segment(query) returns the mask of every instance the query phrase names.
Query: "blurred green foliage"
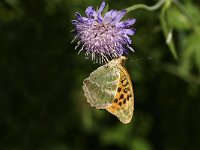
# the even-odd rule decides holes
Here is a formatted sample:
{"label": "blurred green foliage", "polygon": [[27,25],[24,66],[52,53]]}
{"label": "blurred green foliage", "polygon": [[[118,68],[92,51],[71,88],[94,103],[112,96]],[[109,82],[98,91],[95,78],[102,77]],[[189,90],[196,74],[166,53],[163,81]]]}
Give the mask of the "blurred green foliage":
{"label": "blurred green foliage", "polygon": [[[102,1],[84,0],[37,0],[33,1],[17,0],[0,0],[0,127],[1,131],[0,138],[0,150],[42,149],[55,150],[82,150],[86,149],[144,150],[200,150],[200,144],[200,21],[200,3],[196,0],[168,1],[159,9],[151,12],[139,9],[127,14],[125,18],[137,18],[134,28],[138,30],[132,38],[135,52],[129,54],[126,66],[132,77],[135,95],[135,107],[134,118],[130,124],[124,125],[118,121],[116,117],[103,110],[97,110],[88,105],[82,92],[82,82],[98,65],[94,64],[89,60],[84,60],[84,53],[78,55],[74,48],[75,44],[70,44],[73,37],[71,33],[72,26],[70,21],[75,18],[74,13],[78,11],[83,14],[88,5],[99,6]],[[122,9],[138,3],[143,3],[149,5],[154,5],[158,1],[138,0],[131,1],[113,0],[108,0],[110,9]]]}

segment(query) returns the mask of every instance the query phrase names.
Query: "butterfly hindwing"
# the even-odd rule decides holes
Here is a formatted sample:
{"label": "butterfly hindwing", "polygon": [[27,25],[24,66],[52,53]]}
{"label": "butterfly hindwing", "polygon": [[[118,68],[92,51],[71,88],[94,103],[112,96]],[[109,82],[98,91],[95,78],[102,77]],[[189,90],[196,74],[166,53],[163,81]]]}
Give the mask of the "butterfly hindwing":
{"label": "butterfly hindwing", "polygon": [[98,109],[104,109],[112,104],[113,99],[116,94],[117,90],[117,84],[119,80],[120,72],[121,71],[117,70],[115,66],[111,67],[109,65],[111,64],[107,64],[98,68],[90,74],[90,76],[83,81],[83,86],[84,94],[86,97],[89,104],[90,102],[90,105],[97,108]]}

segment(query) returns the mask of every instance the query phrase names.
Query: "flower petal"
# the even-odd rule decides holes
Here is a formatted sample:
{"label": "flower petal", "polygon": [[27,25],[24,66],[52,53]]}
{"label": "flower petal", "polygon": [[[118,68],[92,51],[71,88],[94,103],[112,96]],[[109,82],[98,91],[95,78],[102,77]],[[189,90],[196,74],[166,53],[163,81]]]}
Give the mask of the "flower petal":
{"label": "flower petal", "polygon": [[[77,11],[75,14],[76,17],[78,22],[81,22],[88,21],[88,18],[84,17],[82,17]],[[73,23],[75,22],[74,20]]]}
{"label": "flower petal", "polygon": [[120,22],[116,23],[116,27],[123,28],[128,27],[132,25],[136,22],[136,19],[130,19],[124,22]]}
{"label": "flower petal", "polygon": [[128,44],[131,44],[132,40],[125,34],[123,37],[123,39],[126,41],[124,42],[128,42]]}
{"label": "flower petal", "polygon": [[97,17],[98,23],[102,23],[103,21],[103,17],[102,19],[101,15],[98,15]]}
{"label": "flower petal", "polygon": [[111,16],[113,20],[116,16],[117,16],[118,12],[119,11],[113,10],[112,9]]}
{"label": "flower petal", "polygon": [[124,33],[128,35],[134,35],[135,31],[135,29],[124,29]]}
{"label": "flower petal", "polygon": [[113,10],[110,10],[112,11],[107,12],[104,17],[104,21],[106,22],[110,22],[112,19],[112,14]]}
{"label": "flower petal", "polygon": [[106,3],[103,1],[98,11],[97,10],[97,14],[101,14],[103,10],[105,7]]}
{"label": "flower petal", "polygon": [[77,19],[81,19],[83,17],[77,12],[76,11],[75,15]]}
{"label": "flower petal", "polygon": [[126,10],[123,10],[119,12],[118,13],[114,19],[115,22],[118,22],[122,19],[126,12]]}
{"label": "flower petal", "polygon": [[134,24],[136,21],[136,19],[129,19],[124,22],[126,25],[126,26],[130,26]]}
{"label": "flower petal", "polygon": [[93,16],[93,15],[95,11],[93,7],[91,6],[90,6],[86,9],[85,13],[89,19],[90,18]]}

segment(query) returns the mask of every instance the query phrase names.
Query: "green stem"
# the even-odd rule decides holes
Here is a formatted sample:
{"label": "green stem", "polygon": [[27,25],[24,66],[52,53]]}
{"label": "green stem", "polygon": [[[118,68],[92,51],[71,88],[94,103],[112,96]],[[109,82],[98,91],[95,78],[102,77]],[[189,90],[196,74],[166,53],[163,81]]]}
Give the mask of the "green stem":
{"label": "green stem", "polygon": [[155,10],[161,7],[164,3],[165,2],[168,0],[160,0],[159,2],[152,6],[148,6],[143,4],[137,4],[130,7],[126,9],[127,11],[127,13],[137,9],[141,9],[139,8],[144,9],[151,11]]}

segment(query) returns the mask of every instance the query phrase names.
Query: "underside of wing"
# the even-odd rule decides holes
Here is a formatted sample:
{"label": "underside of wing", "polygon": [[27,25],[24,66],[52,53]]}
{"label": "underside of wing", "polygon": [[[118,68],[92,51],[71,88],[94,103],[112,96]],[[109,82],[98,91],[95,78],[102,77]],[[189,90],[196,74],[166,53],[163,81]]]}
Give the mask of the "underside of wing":
{"label": "underside of wing", "polygon": [[117,91],[117,85],[119,81],[120,74],[120,70],[116,69],[116,67],[110,66],[108,64],[105,65],[98,68],[90,74],[90,76],[83,81],[83,86],[84,94],[87,99],[87,102],[91,104],[90,105],[97,108],[98,109],[104,109],[112,104],[112,103]]}
{"label": "underside of wing", "polygon": [[125,68],[119,67],[121,68],[120,77],[120,82],[119,80],[117,92],[115,96],[112,104],[106,108],[107,111],[118,117],[118,118],[121,122],[126,124],[130,122],[132,118],[133,114],[134,106],[134,97],[132,85],[130,78]]}

